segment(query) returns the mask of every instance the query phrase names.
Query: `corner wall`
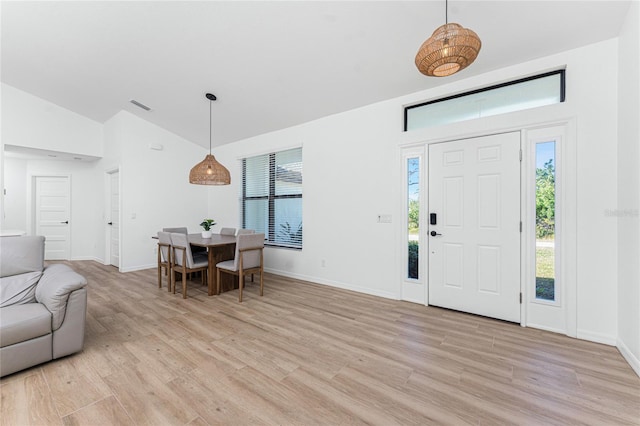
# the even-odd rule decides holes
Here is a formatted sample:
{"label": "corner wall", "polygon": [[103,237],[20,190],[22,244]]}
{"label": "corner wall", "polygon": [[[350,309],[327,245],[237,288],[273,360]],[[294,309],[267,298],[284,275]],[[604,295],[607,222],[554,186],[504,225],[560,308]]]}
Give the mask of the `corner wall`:
{"label": "corner wall", "polygon": [[[164,227],[188,226],[189,232],[200,232],[199,224],[208,214],[207,187],[188,183],[189,170],[204,158],[207,151],[199,146],[125,111],[121,111],[105,123],[105,156],[97,165],[103,182],[102,194],[108,190],[104,187],[106,171],[118,168],[120,173],[120,225],[121,233],[120,270],[124,272],[157,267],[157,242],[151,238]],[[150,143],[163,145],[162,151],[149,149]],[[104,247],[104,235],[101,239]]]}
{"label": "corner wall", "polygon": [[619,290],[618,305],[618,336],[617,347],[640,377],[640,169],[640,86],[638,78],[640,74],[640,3],[633,1],[619,38],[619,80],[618,94],[619,98],[618,149],[618,205],[615,211],[615,218],[618,223],[618,286]]}

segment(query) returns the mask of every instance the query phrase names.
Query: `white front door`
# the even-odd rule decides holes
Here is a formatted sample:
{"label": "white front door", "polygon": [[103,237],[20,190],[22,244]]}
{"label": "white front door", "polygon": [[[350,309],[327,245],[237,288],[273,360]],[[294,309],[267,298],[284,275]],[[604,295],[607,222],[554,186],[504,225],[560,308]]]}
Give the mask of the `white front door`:
{"label": "white front door", "polygon": [[114,172],[110,174],[110,207],[109,214],[110,218],[109,222],[110,232],[110,264],[119,268],[119,208],[120,204],[119,185],[119,172]]}
{"label": "white front door", "polygon": [[69,177],[57,177],[35,176],[35,225],[36,235],[41,235],[45,237],[45,260],[68,260],[70,256],[70,190]]}
{"label": "white front door", "polygon": [[520,132],[513,132],[429,145],[429,187],[429,304],[520,323]]}

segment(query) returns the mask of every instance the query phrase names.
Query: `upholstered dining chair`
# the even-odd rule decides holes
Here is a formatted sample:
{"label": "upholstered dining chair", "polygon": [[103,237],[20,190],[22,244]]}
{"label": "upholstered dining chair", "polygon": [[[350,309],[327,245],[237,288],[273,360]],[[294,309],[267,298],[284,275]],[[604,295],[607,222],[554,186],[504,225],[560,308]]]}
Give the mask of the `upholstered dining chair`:
{"label": "upholstered dining chair", "polygon": [[169,232],[158,232],[158,287],[162,289],[162,268],[166,269],[165,270],[165,274],[167,277],[167,283],[168,291],[171,291],[171,275],[172,277],[171,268],[171,237]]}
{"label": "upholstered dining chair", "polygon": [[221,272],[232,274],[239,277],[239,302],[242,302],[245,273],[260,273],[260,296],[263,296],[263,254],[265,233],[255,234],[241,234],[237,236],[236,247],[234,259],[221,262],[216,265],[217,273],[217,282],[219,286]]}
{"label": "upholstered dining chair", "polygon": [[188,230],[187,227],[174,227],[172,228],[163,228],[163,232],[174,233],[181,233],[186,235],[188,234]]}
{"label": "upholstered dining chair", "polygon": [[175,272],[180,272],[182,276],[182,292],[183,298],[187,298],[186,278],[188,273],[202,271],[202,280],[203,286],[206,281],[206,272],[208,268],[208,260],[204,257],[196,257],[195,260],[186,234],[178,233],[170,233],[172,246],[171,263],[171,280],[174,295],[176,290]]}
{"label": "upholstered dining chair", "polygon": [[[181,233],[187,235],[188,235],[188,228],[186,227],[174,227],[172,228],[163,228],[163,232],[176,233]],[[206,255],[206,248],[204,247],[199,247],[195,246],[191,248],[194,255],[197,254],[205,253]]]}
{"label": "upholstered dining chair", "polygon": [[236,229],[234,228],[221,228],[220,233],[220,235],[227,235],[234,236],[236,232]]}
{"label": "upholstered dining chair", "polygon": [[[251,229],[247,229],[241,228],[243,229],[238,229],[237,234],[237,235],[246,234],[254,234],[255,232],[255,230]],[[251,282],[254,282],[254,275],[255,274],[251,273]]]}
{"label": "upholstered dining chair", "polygon": [[246,229],[242,228],[244,229],[238,229],[237,234],[237,235],[246,234],[254,234],[255,232],[255,230],[251,229]]}

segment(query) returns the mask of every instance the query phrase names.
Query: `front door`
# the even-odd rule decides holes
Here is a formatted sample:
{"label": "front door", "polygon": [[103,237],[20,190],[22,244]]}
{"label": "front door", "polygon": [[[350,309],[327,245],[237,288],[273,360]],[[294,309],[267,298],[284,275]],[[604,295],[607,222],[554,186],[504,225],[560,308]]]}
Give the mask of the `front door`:
{"label": "front door", "polygon": [[429,304],[520,323],[520,132],[514,132],[429,145]]}
{"label": "front door", "polygon": [[36,235],[41,235],[45,237],[45,260],[68,260],[70,256],[70,190],[69,177],[59,177],[35,176],[35,225]]}

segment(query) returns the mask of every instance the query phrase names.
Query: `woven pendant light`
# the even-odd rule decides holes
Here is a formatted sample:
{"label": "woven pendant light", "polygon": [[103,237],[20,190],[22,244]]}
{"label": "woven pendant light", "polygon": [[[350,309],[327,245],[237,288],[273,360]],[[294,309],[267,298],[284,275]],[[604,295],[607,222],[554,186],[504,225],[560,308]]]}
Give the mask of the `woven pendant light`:
{"label": "woven pendant light", "polygon": [[211,108],[212,102],[216,100],[216,96],[208,92],[205,97],[210,100],[210,112],[209,116],[210,120],[210,131],[209,133],[210,151],[203,161],[194,166],[189,173],[189,182],[193,184],[208,185],[226,185],[230,184],[230,173],[223,165],[219,163],[211,153],[212,135],[212,125]]}
{"label": "woven pendant light", "polygon": [[442,77],[451,75],[465,68],[469,65],[476,59],[481,48],[481,42],[478,36],[474,31],[467,29],[456,23],[448,23],[448,1],[446,1],[446,23],[436,29],[430,37],[421,46],[415,58],[415,64],[420,72],[428,76]]}

